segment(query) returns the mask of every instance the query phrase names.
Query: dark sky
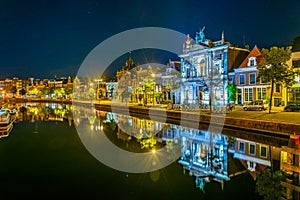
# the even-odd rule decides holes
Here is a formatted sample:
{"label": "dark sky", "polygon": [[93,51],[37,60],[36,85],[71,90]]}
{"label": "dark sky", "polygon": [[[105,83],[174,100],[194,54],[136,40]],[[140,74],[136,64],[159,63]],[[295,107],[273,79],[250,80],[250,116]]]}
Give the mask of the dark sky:
{"label": "dark sky", "polygon": [[[123,31],[134,28],[152,26],[172,29],[194,37],[196,32],[205,25],[205,33],[207,38],[214,40],[220,39],[223,30],[225,34],[225,40],[235,45],[243,46],[244,42],[249,44],[251,48],[256,44],[260,47],[281,46],[291,45],[294,37],[300,36],[300,0],[253,0],[249,1],[233,0],[196,0],[192,1],[184,0],[154,0],[148,1],[136,0],[132,1],[114,0],[105,1],[87,0],[78,1],[74,0],[42,0],[38,1],[30,0],[0,0],[0,79],[16,77],[25,78],[31,77],[38,78],[51,78],[55,76],[75,76],[83,60],[92,49],[107,38]],[[140,59],[132,55],[135,60]]]}

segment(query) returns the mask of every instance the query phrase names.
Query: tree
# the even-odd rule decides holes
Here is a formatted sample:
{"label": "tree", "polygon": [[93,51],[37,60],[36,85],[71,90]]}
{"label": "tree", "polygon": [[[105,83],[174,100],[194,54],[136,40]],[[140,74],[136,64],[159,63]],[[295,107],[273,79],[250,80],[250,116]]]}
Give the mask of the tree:
{"label": "tree", "polygon": [[88,97],[89,97],[91,101],[93,101],[95,94],[95,90],[91,87],[90,89],[89,87],[88,93]]}
{"label": "tree", "polygon": [[41,92],[43,92],[41,93],[45,96],[44,97],[49,94],[49,89],[46,87],[44,87]]}
{"label": "tree", "polygon": [[258,175],[256,183],[256,190],[259,194],[263,196],[265,200],[273,200],[280,199],[284,193],[284,188],[281,184],[281,181],[284,181],[286,177],[284,172],[283,172],[279,170],[274,172],[269,168],[268,168]]}
{"label": "tree", "polygon": [[285,87],[289,87],[293,85],[295,82],[295,74],[293,70],[287,65],[287,61],[290,59],[291,55],[291,47],[285,47],[287,48],[281,47],[282,48],[276,47],[272,47],[269,49],[262,49],[262,52],[263,56],[261,64],[259,64],[257,68],[259,71],[259,78],[265,82],[270,83],[271,85],[270,99],[269,108],[269,115],[271,112],[272,104],[274,89],[274,85],[277,84],[284,85]]}
{"label": "tree", "polygon": [[300,51],[300,36],[298,36],[293,39],[292,52],[295,52]]}
{"label": "tree", "polygon": [[233,83],[229,84],[226,86],[227,91],[228,89],[229,97],[229,101],[235,101],[236,99],[236,90],[237,92],[236,85]]}

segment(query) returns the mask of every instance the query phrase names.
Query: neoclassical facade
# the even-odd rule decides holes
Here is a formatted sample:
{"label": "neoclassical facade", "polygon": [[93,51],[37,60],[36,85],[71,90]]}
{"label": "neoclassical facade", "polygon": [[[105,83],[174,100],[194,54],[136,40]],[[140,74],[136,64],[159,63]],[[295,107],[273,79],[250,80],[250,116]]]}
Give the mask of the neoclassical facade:
{"label": "neoclassical facade", "polygon": [[233,47],[229,43],[224,41],[224,33],[222,33],[221,40],[215,41],[206,38],[204,32],[204,28],[197,33],[194,41],[188,34],[186,41],[183,46],[183,52],[179,56],[181,60],[181,74],[183,82],[184,83],[181,89],[180,98],[182,104],[189,103],[200,103],[209,104],[210,98],[212,104],[221,106],[228,103],[228,92],[225,90],[230,80],[228,74],[230,72],[242,62],[249,52],[248,49]]}

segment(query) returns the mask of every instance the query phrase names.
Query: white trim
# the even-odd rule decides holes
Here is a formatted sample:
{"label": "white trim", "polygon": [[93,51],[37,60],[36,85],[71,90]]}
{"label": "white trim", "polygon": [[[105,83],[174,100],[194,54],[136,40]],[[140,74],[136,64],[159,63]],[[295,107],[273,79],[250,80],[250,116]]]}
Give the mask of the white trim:
{"label": "white trim", "polygon": [[244,72],[253,71],[257,71],[257,68],[255,67],[248,67],[246,68],[238,68],[233,70],[237,73],[238,72]]}
{"label": "white trim", "polygon": [[271,166],[271,162],[268,160],[266,160],[259,158],[246,155],[237,153],[234,153],[233,158],[239,159],[243,160],[250,161],[261,164],[268,166]]}
{"label": "white trim", "polygon": [[[256,57],[252,56],[253,57],[248,58],[248,62],[247,65],[248,67],[252,67],[257,65]],[[252,66],[250,65],[251,63],[252,60],[254,63],[254,65]]]}
{"label": "white trim", "polygon": [[[251,161],[247,161],[248,170],[251,170],[249,171],[254,172],[256,167],[256,163]],[[252,162],[253,166],[253,167],[250,166]]]}
{"label": "white trim", "polygon": [[240,89],[247,87],[248,88],[266,88],[267,90],[267,88],[272,86],[268,85],[259,85],[255,84],[257,85],[237,85],[236,87]]}

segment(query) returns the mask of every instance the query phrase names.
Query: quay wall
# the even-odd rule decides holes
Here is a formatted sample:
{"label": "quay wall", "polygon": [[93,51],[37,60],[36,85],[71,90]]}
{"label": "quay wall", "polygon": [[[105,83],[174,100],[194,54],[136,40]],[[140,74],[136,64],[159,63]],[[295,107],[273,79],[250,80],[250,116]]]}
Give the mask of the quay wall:
{"label": "quay wall", "polygon": [[[224,114],[203,114],[199,113],[178,111],[174,111],[159,109],[150,109],[142,107],[132,106],[113,105],[113,111],[116,112],[125,113],[145,115],[150,115],[151,118],[155,117],[166,117],[169,119],[173,119],[187,121],[197,123],[212,124],[217,125],[221,125],[228,128],[233,128],[243,130],[259,132],[263,132],[269,135],[276,135],[280,134],[284,136],[288,136],[295,132],[300,134],[300,124],[284,123],[270,121],[256,120],[244,118],[228,117]],[[96,108],[101,110],[112,111],[111,105],[96,105]]]}
{"label": "quay wall", "polygon": [[300,134],[300,124],[284,123],[269,121],[256,120],[244,118],[228,117],[224,114],[213,114],[178,111],[168,110],[156,108],[150,108],[139,106],[131,106],[123,104],[94,104],[88,101],[79,101],[61,100],[39,99],[34,99],[30,100],[26,99],[16,99],[10,102],[20,103],[21,102],[39,102],[60,103],[80,105],[89,106],[95,106],[95,108],[100,110],[117,112],[118,113],[131,114],[150,116],[151,120],[154,117],[161,118],[165,117],[169,120],[176,120],[200,124],[208,124],[221,125],[225,127],[238,129],[243,130],[259,132],[263,132],[270,135],[275,134],[278,136],[279,133],[284,136],[288,136],[295,132]]}

